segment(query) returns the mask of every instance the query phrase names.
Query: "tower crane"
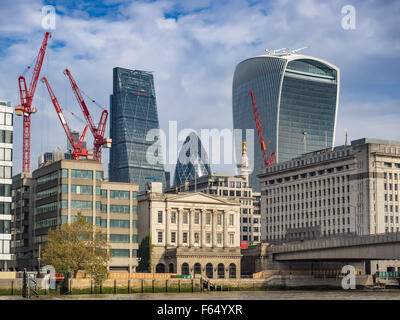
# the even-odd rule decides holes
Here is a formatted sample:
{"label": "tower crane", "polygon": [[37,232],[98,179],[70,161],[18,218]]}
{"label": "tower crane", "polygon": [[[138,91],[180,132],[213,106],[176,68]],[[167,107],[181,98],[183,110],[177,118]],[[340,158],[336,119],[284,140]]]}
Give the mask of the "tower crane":
{"label": "tower crane", "polygon": [[249,94],[251,96],[254,115],[255,120],[258,134],[259,138],[265,166],[269,166],[274,165],[276,156],[276,152],[272,152],[269,158],[267,152],[264,138],[262,128],[262,124],[259,118],[258,107],[257,107],[253,91],[251,90],[250,89]]}
{"label": "tower crane", "polygon": [[71,73],[68,69],[65,69],[64,74],[69,77],[70,83],[72,88],[87,122],[92,133],[94,140],[94,159],[101,163],[101,147],[107,148],[111,147],[112,140],[108,138],[104,138],[106,125],[108,116],[108,111],[103,109],[98,126],[95,125],[86,105],[79,88],[76,83]]}
{"label": "tower crane", "polygon": [[49,93],[51,99],[55,109],[69,141],[73,149],[72,155],[74,159],[78,159],[82,156],[88,156],[87,150],[82,147],[85,135],[88,128],[88,123],[78,141],[73,138],[72,133],[64,116],[62,109],[59,104],[57,99],[51,88],[49,83],[46,77],[44,77],[40,80],[45,83]]}
{"label": "tower crane", "polygon": [[15,106],[15,112],[17,116],[23,116],[23,157],[22,172],[30,172],[30,155],[31,133],[31,114],[36,113],[38,108],[32,106],[33,99],[44,58],[48,40],[51,36],[50,32],[46,32],[40,49],[37,57],[34,69],[30,83],[29,88],[27,88],[26,80],[24,75],[19,76],[18,80],[20,97],[21,105]]}

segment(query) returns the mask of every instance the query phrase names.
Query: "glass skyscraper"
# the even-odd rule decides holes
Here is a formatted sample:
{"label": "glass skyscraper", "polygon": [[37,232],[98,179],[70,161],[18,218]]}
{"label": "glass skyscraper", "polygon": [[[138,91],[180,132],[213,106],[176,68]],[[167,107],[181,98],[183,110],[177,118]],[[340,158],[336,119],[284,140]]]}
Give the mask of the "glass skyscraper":
{"label": "glass skyscraper", "polygon": [[208,159],[206,151],[202,145],[201,139],[193,132],[188,135],[183,144],[181,150],[179,154],[177,163],[175,168],[174,179],[174,186],[179,186],[186,181],[190,181],[203,176],[211,175],[211,171],[208,163]]}
{"label": "glass skyscraper", "polygon": [[[267,54],[247,59],[238,64],[234,74],[232,92],[233,125],[236,129],[254,129],[254,165],[253,172],[250,176],[250,183],[254,190],[259,191],[260,186],[256,175],[262,172],[264,163],[256,128],[249,90],[253,90],[258,109],[268,153],[277,152],[276,162],[280,162],[289,160],[302,154],[334,146],[335,128],[339,93],[340,73],[338,68],[330,63],[317,58],[287,52],[280,54]],[[240,150],[236,150],[238,160]],[[244,130],[241,135],[245,141]]]}
{"label": "glass skyscraper", "polygon": [[112,145],[110,153],[109,174],[109,180],[119,182],[131,182],[139,184],[139,191],[144,191],[147,179],[152,179],[161,182],[165,185],[165,178],[164,167],[162,163],[153,164],[148,162],[146,158],[146,153],[155,141],[146,141],[146,136],[149,130],[154,129],[159,129],[159,125],[153,75],[149,72],[137,70],[131,70],[118,67],[113,69],[113,93],[110,98],[111,111],[110,114],[110,135],[112,139]]}

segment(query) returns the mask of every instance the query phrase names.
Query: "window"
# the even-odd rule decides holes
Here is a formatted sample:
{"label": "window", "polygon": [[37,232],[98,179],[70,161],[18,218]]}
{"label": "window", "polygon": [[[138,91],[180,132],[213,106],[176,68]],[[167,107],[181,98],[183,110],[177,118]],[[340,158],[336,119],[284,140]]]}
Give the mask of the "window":
{"label": "window", "polygon": [[211,243],[211,233],[206,233],[206,243],[209,244]]}
{"label": "window", "polygon": [[234,216],[235,215],[231,214],[229,216],[229,222],[230,226],[233,226],[234,224]]}
{"label": "window", "polygon": [[129,257],[129,249],[111,249],[111,253],[113,257]]}
{"label": "window", "polygon": [[158,243],[162,243],[163,239],[163,232],[159,232],[157,233],[158,235]]}
{"label": "window", "polygon": [[115,234],[110,234],[110,242],[129,243],[129,235]]}
{"label": "window", "polygon": [[200,213],[199,212],[195,212],[195,217],[194,222],[195,224],[199,224],[200,218]]}
{"label": "window", "polygon": [[217,224],[220,225],[222,224],[222,214],[218,214],[217,217]]}
{"label": "window", "polygon": [[230,245],[234,245],[234,234],[229,234],[230,244]]}
{"label": "window", "polygon": [[183,224],[188,224],[188,212],[184,212],[183,215]]}
{"label": "window", "polygon": [[188,240],[188,236],[187,232],[183,232],[183,238],[182,239],[184,244],[187,244]]}
{"label": "window", "polygon": [[163,219],[163,212],[162,211],[158,211],[158,223],[162,223]]}
{"label": "window", "polygon": [[198,244],[199,242],[199,233],[195,232],[197,233],[194,233],[194,243]]}
{"label": "window", "polygon": [[207,225],[211,224],[211,214],[210,213],[206,213],[206,224],[209,224]]}
{"label": "window", "polygon": [[222,244],[222,235],[223,234],[219,233],[217,235],[217,242],[218,244]]}
{"label": "window", "polygon": [[119,220],[111,219],[110,222],[110,228],[129,228],[129,224],[130,224],[129,220]]}
{"label": "window", "polygon": [[174,211],[172,212],[171,213],[171,223],[175,224],[176,222],[176,212]]}
{"label": "window", "polygon": [[93,171],[89,170],[77,170],[71,169],[71,178],[88,179],[93,179]]}
{"label": "window", "polygon": [[176,241],[176,232],[171,232],[171,243],[175,243]]}

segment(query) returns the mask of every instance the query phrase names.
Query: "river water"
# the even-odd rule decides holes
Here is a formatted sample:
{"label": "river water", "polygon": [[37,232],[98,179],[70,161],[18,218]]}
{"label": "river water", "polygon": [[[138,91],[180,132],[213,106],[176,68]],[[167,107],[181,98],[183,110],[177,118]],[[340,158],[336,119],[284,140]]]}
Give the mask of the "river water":
{"label": "river water", "polygon": [[[120,300],[400,300],[400,290],[386,290],[350,290],[318,291],[314,290],[306,291],[301,290],[267,291],[242,291],[220,292],[177,293],[145,293],[123,294],[81,295],[59,296],[50,295],[48,296],[42,296],[38,299],[49,300],[91,300],[95,299]],[[0,300],[15,299],[22,299],[19,297],[1,296]]]}

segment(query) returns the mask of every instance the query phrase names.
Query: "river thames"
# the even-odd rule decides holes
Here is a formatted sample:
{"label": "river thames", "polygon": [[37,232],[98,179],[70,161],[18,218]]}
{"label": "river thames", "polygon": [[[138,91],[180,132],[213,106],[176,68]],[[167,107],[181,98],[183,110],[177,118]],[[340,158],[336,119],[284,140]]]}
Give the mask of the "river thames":
{"label": "river thames", "polygon": [[[386,290],[350,290],[318,291],[314,290],[306,291],[301,290],[269,291],[249,291],[215,292],[183,293],[146,293],[124,294],[80,295],[59,296],[53,295],[43,295],[38,298],[31,298],[31,300],[37,299],[42,300],[133,300],[400,300],[400,290]],[[16,300],[21,299],[21,297],[0,296],[0,300]]]}

